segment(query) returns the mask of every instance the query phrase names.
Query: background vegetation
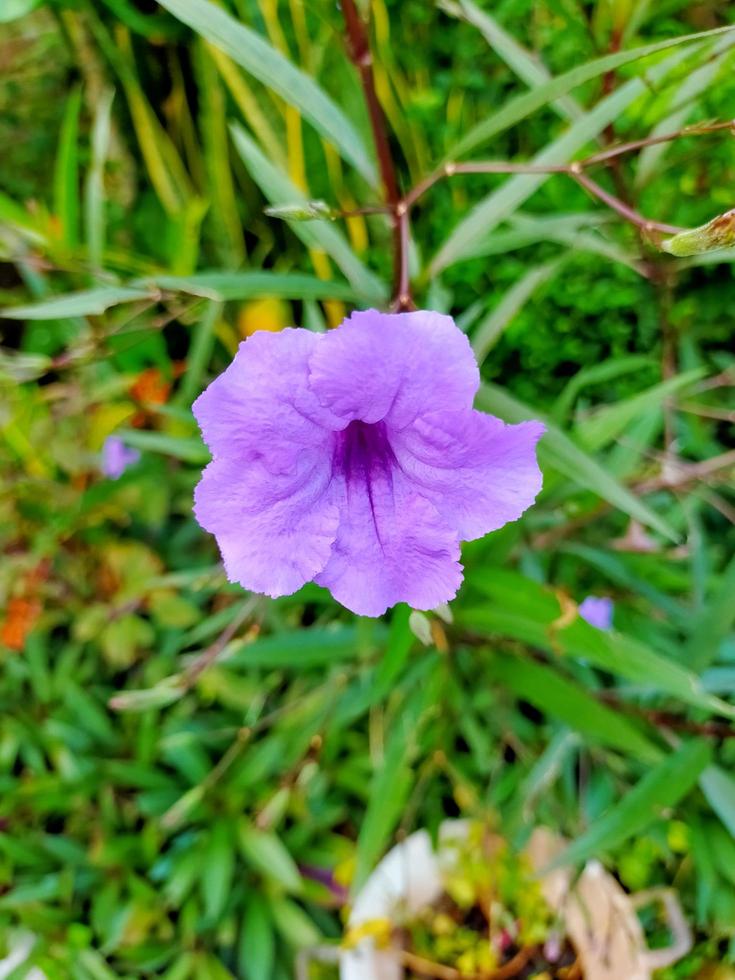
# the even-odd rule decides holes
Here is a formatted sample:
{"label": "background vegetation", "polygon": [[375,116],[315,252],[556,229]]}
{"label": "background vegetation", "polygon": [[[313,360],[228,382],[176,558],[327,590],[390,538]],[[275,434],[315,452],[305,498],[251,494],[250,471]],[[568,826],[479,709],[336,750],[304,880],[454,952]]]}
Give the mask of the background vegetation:
{"label": "background vegetation", "polygon": [[[735,959],[735,708],[735,544],[732,251],[674,260],[564,175],[460,176],[438,183],[413,210],[411,270],[418,305],[451,312],[473,339],[485,380],[477,405],[509,420],[546,417],[544,495],[522,521],[465,548],[466,584],[450,612],[424,617],[398,607],[384,622],[356,619],[314,586],[274,603],[225,584],[214,545],[191,517],[192,488],[207,457],[190,413],[191,401],[253,329],[334,326],[351,307],[388,304],[392,263],[390,228],[383,214],[304,223],[270,218],[263,207],[309,198],[348,210],[378,203],[381,193],[359,79],[349,60],[339,8],[320,0],[164,0],[6,0],[0,7],[0,337],[0,944],[24,929],[37,937],[29,961],[55,978],[287,978],[297,950],[339,938],[345,889],[359,884],[396,835],[458,813],[483,816],[519,843],[541,822],[571,837],[570,862],[597,856],[633,891],[663,882],[678,888],[698,937],[695,952],[666,976],[726,977]],[[678,45],[668,41],[735,23],[732,6],[708,0],[502,0],[498,3],[370,0],[377,86],[404,192],[447,158],[569,163],[617,141],[636,140],[733,115],[735,30]],[[657,221],[692,227],[733,206],[733,133],[724,131],[646,147],[595,173],[599,182]],[[113,432],[142,456],[116,481],[101,473],[101,446]],[[578,618],[575,605],[589,594],[613,596],[615,631],[604,634]],[[617,67],[595,60],[620,51]]]}

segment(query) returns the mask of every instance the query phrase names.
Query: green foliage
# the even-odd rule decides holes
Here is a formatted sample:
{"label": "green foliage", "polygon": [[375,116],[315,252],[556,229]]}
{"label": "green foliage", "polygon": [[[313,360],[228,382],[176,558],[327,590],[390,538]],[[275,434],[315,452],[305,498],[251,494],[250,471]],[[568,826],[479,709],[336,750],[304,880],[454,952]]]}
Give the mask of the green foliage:
{"label": "green foliage", "polygon": [[[709,975],[735,958],[735,751],[731,735],[735,670],[732,456],[732,251],[669,257],[561,174],[456,176],[436,183],[412,211],[411,275],[418,304],[451,312],[467,331],[483,363],[478,407],[511,421],[544,417],[544,494],[523,520],[464,548],[466,583],[452,608],[416,618],[400,607],[383,623],[351,617],[315,585],[281,601],[259,600],[226,583],[212,542],[192,521],[191,492],[207,456],[190,412],[191,402],[255,328],[333,327],[352,306],[387,305],[392,287],[391,227],[384,213],[339,215],[379,204],[380,189],[360,81],[346,53],[338,6],[270,0],[167,0],[157,8],[130,0],[13,0],[0,39],[0,338],[0,947],[23,930],[35,937],[29,960],[51,979],[291,977],[296,952],[339,939],[345,890],[360,886],[395,837],[458,813],[493,821],[519,847],[536,824],[547,824],[571,839],[566,861],[598,857],[633,891],[664,884],[678,887],[699,945],[666,979]],[[404,192],[444,161],[473,156],[566,163],[605,146],[733,115],[733,14],[725,5],[674,3],[373,0],[371,33],[376,79]],[[725,131],[662,143],[596,172],[596,179],[654,219],[692,229],[733,208],[732,137]],[[99,452],[112,433],[142,455],[117,481],[102,477]],[[615,630],[604,634],[578,618],[577,605],[589,593],[613,597]]]}

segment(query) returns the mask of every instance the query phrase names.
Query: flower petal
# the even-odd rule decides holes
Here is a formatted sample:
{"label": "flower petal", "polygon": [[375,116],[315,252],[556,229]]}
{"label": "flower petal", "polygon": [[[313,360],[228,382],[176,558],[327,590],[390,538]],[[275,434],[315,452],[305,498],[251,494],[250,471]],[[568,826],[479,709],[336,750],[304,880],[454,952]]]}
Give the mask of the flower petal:
{"label": "flower petal", "polygon": [[388,607],[404,601],[417,609],[430,609],[454,597],[462,579],[457,535],[442,521],[433,505],[414,491],[398,470],[378,467],[363,479],[335,479],[335,486],[339,487],[340,526],[329,562],[314,581],[328,588],[336,600],[359,615],[380,616]]}
{"label": "flower petal", "polygon": [[288,460],[288,447],[312,445],[322,440],[324,429],[337,429],[345,425],[320,404],[308,386],[308,359],[324,337],[306,330],[289,328],[276,333],[258,331],[241,344],[234,359],[227,369],[213,381],[194,403],[193,410],[207,444],[214,456],[239,457],[242,461],[261,458],[267,448],[272,465],[278,466],[278,448],[285,444]]}
{"label": "flower petal", "polygon": [[433,312],[421,311],[399,314],[385,314],[371,310],[354,314],[337,329],[324,336],[324,342],[315,349],[310,361],[310,384],[323,405],[347,421],[357,419],[370,423],[384,420],[393,427],[401,428],[413,421],[418,415],[433,410],[439,404],[448,410],[470,409],[479,384],[479,373],[469,342],[450,317]]}
{"label": "flower petal", "polygon": [[507,425],[497,418],[475,410],[463,412],[433,413],[421,416],[409,428],[390,434],[391,447],[401,469],[418,491],[432,502],[449,525],[456,529],[461,539],[472,540],[515,520],[533,503],[542,486],[542,475],[536,459],[535,446],[545,427],[539,422],[524,422],[517,425]]}
{"label": "flower petal", "polygon": [[246,589],[276,597],[293,593],[325,567],[337,532],[339,517],[331,481],[331,458],[320,448],[296,453],[282,473],[276,475],[260,461],[253,460],[243,466],[240,460],[216,459],[207,466],[195,492],[195,514],[199,524],[216,536],[229,581],[237,581]]}

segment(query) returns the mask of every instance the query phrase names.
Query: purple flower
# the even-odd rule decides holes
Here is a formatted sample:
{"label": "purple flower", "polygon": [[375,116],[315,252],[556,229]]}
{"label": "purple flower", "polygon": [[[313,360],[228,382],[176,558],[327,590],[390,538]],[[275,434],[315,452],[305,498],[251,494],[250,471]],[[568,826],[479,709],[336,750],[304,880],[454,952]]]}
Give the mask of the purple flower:
{"label": "purple flower", "polygon": [[583,601],[578,608],[579,615],[591,625],[601,630],[610,630],[612,627],[612,619],[614,606],[612,600],[608,597],[587,596]]}
{"label": "purple flower", "polygon": [[110,436],[105,441],[102,452],[102,471],[108,478],[118,479],[127,468],[140,460],[140,452],[133,448],[127,447],[119,437]]}
{"label": "purple flower", "polygon": [[534,447],[544,428],[538,421],[509,425],[471,408],[480,375],[468,341],[449,317],[427,311],[388,315],[373,310],[354,314],[336,330],[321,335],[302,329],[256,333],[239,347],[235,360],[194,403],[194,412],[213,457],[195,491],[195,512],[198,523],[216,536],[229,580],[273,597],[292,593],[311,580],[329,589],[337,600],[358,614],[376,616],[401,600],[418,609],[430,609],[454,597],[462,579],[458,541],[477,538],[518,518],[533,502],[542,484]]}

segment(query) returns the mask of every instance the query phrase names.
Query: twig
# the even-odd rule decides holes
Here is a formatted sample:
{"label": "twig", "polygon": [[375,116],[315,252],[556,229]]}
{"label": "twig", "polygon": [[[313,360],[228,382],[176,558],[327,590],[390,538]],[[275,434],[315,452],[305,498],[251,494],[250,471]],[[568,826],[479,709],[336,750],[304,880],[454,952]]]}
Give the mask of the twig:
{"label": "twig", "polygon": [[722,739],[735,738],[735,726],[725,722],[712,721],[708,722],[695,722],[674,713],[656,709],[650,709],[624,702],[617,693],[612,691],[601,691],[596,693],[599,701],[613,705],[624,713],[634,715],[646,720],[657,728],[664,728],[679,732]]}
{"label": "twig", "polygon": [[200,676],[220,655],[245,621],[250,618],[259,601],[255,597],[245,603],[240,611],[228,625],[215,642],[194,660],[183,673],[179,685],[183,691],[187,691],[193,686]]}
{"label": "twig", "polygon": [[619,198],[608,192],[583,172],[581,164],[572,164],[569,169],[569,174],[583,187],[591,194],[600,200],[626,220],[647,233],[659,232],[665,234],[676,234],[682,231],[680,227],[650,220],[641,215]]}
{"label": "twig", "polygon": [[735,134],[735,119],[702,126],[693,126],[652,137],[643,138],[639,140],[613,145],[584,159],[584,165],[589,166],[608,162],[613,158],[651,146],[673,141],[689,136],[703,135],[729,129]]}
{"label": "twig", "polygon": [[390,148],[385,117],[376,92],[373,70],[373,62],[367,28],[353,0],[340,0],[346,28],[350,57],[359,74],[369,117],[386,203],[392,218],[394,251],[394,306],[399,309],[409,309],[413,307],[408,279],[408,246],[409,230],[407,209],[402,207],[395,166]]}

